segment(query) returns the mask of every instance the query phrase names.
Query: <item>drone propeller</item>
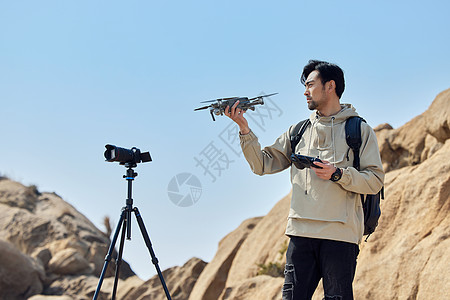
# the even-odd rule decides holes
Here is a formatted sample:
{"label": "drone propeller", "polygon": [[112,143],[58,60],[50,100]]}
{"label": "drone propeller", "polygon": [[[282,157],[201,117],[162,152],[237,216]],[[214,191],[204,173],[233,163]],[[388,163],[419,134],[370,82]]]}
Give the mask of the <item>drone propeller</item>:
{"label": "drone propeller", "polygon": [[279,93],[274,93],[272,94],[258,96],[250,99],[249,100],[259,99],[257,98],[269,97],[277,94]]}
{"label": "drone propeller", "polygon": [[235,99],[240,97],[231,97],[229,98],[221,98],[213,100],[209,100],[200,102],[201,103],[208,103],[213,102],[226,100],[230,100]]}
{"label": "drone propeller", "polygon": [[194,111],[196,111],[206,109],[210,107],[209,105],[207,106],[206,106],[194,109]]}

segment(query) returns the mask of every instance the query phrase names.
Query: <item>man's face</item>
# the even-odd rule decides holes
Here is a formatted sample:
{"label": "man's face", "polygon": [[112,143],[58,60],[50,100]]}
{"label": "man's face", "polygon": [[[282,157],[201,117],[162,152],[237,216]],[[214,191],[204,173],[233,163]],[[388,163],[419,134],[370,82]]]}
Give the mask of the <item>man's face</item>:
{"label": "man's face", "polygon": [[318,70],[313,70],[309,75],[305,82],[305,90],[304,95],[306,96],[308,107],[308,109],[313,110],[319,110],[321,105],[322,107],[327,101],[324,84],[323,86]]}

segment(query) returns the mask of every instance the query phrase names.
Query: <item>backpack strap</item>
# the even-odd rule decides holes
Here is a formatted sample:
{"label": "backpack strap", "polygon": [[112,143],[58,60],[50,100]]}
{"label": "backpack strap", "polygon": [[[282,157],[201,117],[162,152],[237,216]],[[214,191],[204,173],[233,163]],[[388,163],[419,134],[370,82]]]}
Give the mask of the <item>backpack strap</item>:
{"label": "backpack strap", "polygon": [[359,151],[362,144],[361,133],[361,123],[362,121],[366,122],[364,119],[358,116],[347,118],[345,126],[346,141],[348,146],[353,150],[354,156],[353,167],[359,171],[360,169],[360,160]]}
{"label": "backpack strap", "polygon": [[[358,116],[347,118],[345,126],[345,132],[347,145],[353,150],[354,158],[353,163],[353,167],[359,171],[360,169],[360,160],[359,151],[362,144],[361,131],[361,123],[364,119]],[[364,207],[364,195],[360,193],[361,202]]]}
{"label": "backpack strap", "polygon": [[306,129],[309,124],[311,124],[310,120],[309,119],[305,119],[307,120],[300,121],[294,128],[291,133],[290,139],[291,145],[291,153],[295,153],[295,149]]}

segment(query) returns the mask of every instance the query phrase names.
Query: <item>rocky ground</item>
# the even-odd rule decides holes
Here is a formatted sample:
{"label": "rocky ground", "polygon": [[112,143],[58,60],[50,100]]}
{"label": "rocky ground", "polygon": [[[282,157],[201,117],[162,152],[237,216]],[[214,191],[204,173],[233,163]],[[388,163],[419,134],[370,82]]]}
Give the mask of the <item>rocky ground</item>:
{"label": "rocky ground", "polygon": [[[438,95],[426,112],[396,130],[387,124],[377,126],[376,131],[386,175],[385,186],[386,199],[382,203],[382,216],[376,232],[361,247],[354,287],[356,299],[444,299],[450,295],[450,246],[450,138],[450,89]],[[93,224],[56,194],[40,193],[34,186],[28,187],[5,178],[0,179],[0,300],[10,300],[21,299],[44,300],[92,299],[110,241],[107,235],[96,228]],[[247,220],[221,240],[215,258],[208,264],[194,257],[184,265],[162,271],[174,300],[261,299],[280,299],[287,238],[283,235],[290,199],[288,195],[277,203],[266,216]],[[156,276],[145,282],[136,276],[125,262],[121,268],[121,279],[118,298],[127,300],[166,299]],[[112,291],[114,260],[110,265],[102,290]],[[323,299],[320,286],[312,299]],[[98,299],[110,299],[108,292],[103,292]]]}

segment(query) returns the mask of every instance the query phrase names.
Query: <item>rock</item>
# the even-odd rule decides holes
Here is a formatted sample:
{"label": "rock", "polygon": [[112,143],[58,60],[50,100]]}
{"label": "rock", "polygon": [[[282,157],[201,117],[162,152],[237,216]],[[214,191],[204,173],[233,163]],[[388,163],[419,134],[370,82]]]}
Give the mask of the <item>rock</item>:
{"label": "rock", "polygon": [[[27,276],[23,275],[22,268],[11,269],[12,279],[17,281],[8,285],[14,288],[21,281],[16,278],[22,278],[25,284],[20,286],[30,289],[23,291],[21,287],[15,289],[19,298],[10,295],[10,288],[0,288],[0,299],[18,299],[40,293],[44,290],[46,295],[66,295],[65,290],[75,289],[77,293],[72,293],[77,300],[77,294],[87,294],[86,299],[91,299],[93,294],[89,296],[89,292],[82,289],[73,288],[74,285],[88,289],[95,290],[98,278],[104,263],[104,258],[108,250],[110,241],[108,237],[94,226],[90,221],[69,204],[53,193],[39,193],[35,186],[28,187],[3,177],[0,181],[0,240],[14,248],[17,255],[12,255],[1,270],[14,265],[22,265],[29,270]],[[119,278],[124,279],[134,275],[128,264],[123,261]],[[106,277],[114,276],[115,259],[113,258],[108,267]],[[117,254],[114,250],[113,257]],[[0,259],[6,257],[2,255]]]}
{"label": "rock", "polygon": [[450,295],[450,283],[442,278],[450,278],[450,254],[448,250],[450,246],[450,220],[447,216],[450,212],[450,163],[448,159],[450,152],[450,139],[444,146],[431,157],[418,166],[412,166],[391,172],[386,175],[386,200],[382,201],[382,214],[378,228],[367,244],[363,243],[358,261],[358,265],[354,288],[359,299],[433,299],[442,298],[438,295]]}
{"label": "rock", "polygon": [[[276,263],[284,270],[285,258],[285,252],[287,245],[287,238],[284,233],[291,195],[289,194],[275,205],[273,209],[265,216],[246,220],[235,230],[224,238],[219,244],[218,250],[214,258],[207,266],[200,276],[188,300],[242,299],[246,295],[252,299],[273,299],[266,298],[268,291],[278,300],[281,289],[280,282],[284,282],[284,278],[274,278],[270,276],[256,276],[261,264]],[[263,286],[267,288],[260,294],[266,296],[253,298],[249,296]],[[251,292],[243,292],[250,286]]]}
{"label": "rock", "polygon": [[36,295],[27,299],[30,300],[73,300],[76,299],[69,296],[52,296],[40,295]]}
{"label": "rock", "polygon": [[427,111],[411,120],[400,128],[391,130],[388,126],[378,126],[376,132],[379,146],[384,168],[386,172],[408,166],[416,165],[424,161],[428,158],[440,148],[446,139],[450,138],[450,88],[437,96]]}
{"label": "rock", "polygon": [[242,281],[232,286],[228,286],[217,299],[222,300],[248,300],[246,299],[276,300],[281,299],[281,288],[283,284],[284,280],[283,278],[276,278],[269,276],[263,275],[261,276],[253,277]]}
{"label": "rock", "polygon": [[19,183],[10,181],[5,178],[0,178],[0,204],[4,204],[10,207],[16,207],[25,209],[31,212],[35,209],[37,197],[40,195],[35,186],[25,187]]}
{"label": "rock", "polygon": [[426,121],[426,131],[431,135],[436,138],[438,142],[443,143],[450,138],[450,88],[448,90],[441,92],[432,103],[426,112],[423,114]]}
{"label": "rock", "polygon": [[[98,278],[91,275],[83,275],[79,276],[63,276],[59,277],[55,280],[44,290],[44,294],[48,295],[69,296],[77,300],[87,300],[92,299],[98,283]],[[103,283],[101,292],[99,296],[99,300],[105,300],[109,297],[112,290],[107,283]]]}
{"label": "rock", "polygon": [[45,275],[42,269],[38,267],[32,259],[24,254],[12,244],[4,240],[0,239],[0,299],[5,300],[23,300],[35,294],[41,293],[43,289],[43,283]]}
{"label": "rock", "polygon": [[425,141],[427,134],[425,130],[426,121],[424,117],[420,115],[398,129],[388,131],[384,130],[380,131],[377,136],[380,150],[381,157],[383,162],[383,166],[386,172],[408,166],[416,165],[422,162],[422,156],[425,146]]}
{"label": "rock", "polygon": [[[57,279],[48,287],[43,291],[47,295],[59,295],[60,297],[71,297],[68,299],[81,300],[89,300],[93,298],[99,282],[99,278],[91,275],[82,275],[80,276],[68,276],[60,277]],[[119,279],[117,291],[116,295],[117,299],[124,299],[127,294],[133,289],[143,284],[143,281],[136,276],[131,276],[124,280]],[[111,299],[114,282],[114,277],[109,277],[104,279],[99,293],[98,300],[104,300]]]}
{"label": "rock", "polygon": [[[118,299],[125,299],[130,293],[144,284],[144,281],[137,276],[132,276],[125,279],[126,280],[121,280],[118,285],[118,289],[117,296]],[[111,279],[106,279],[111,282],[110,286],[113,286],[113,278],[109,278]]]}
{"label": "rock", "polygon": [[31,255],[31,256],[41,263],[44,268],[47,268],[47,266],[51,258],[52,258],[50,250],[46,248],[37,248]]}
{"label": "rock", "polygon": [[[168,289],[173,300],[187,300],[198,277],[205,267],[206,263],[200,259],[196,258],[191,258],[186,264],[181,267],[173,267],[162,272],[165,281]],[[158,276],[156,275],[141,285],[130,290],[122,299],[125,300],[162,300],[167,299],[164,292],[162,285]]]}
{"label": "rock", "polygon": [[213,259],[205,268],[201,274],[189,298],[191,300],[197,300],[218,299],[218,297],[224,288],[228,277],[229,270],[237,252],[249,234],[259,222],[262,218],[253,218],[243,222],[238,228],[229,234],[220,241],[218,251]]}
{"label": "rock", "polygon": [[[65,249],[69,243],[76,244],[76,248],[92,263],[102,265],[102,261],[93,261],[89,254],[89,249],[99,243],[106,248],[109,243],[109,239],[102,234],[94,225],[78,212],[70,205],[57,196],[53,194],[44,193],[35,199],[34,208],[32,211],[16,207],[7,206],[3,206],[0,212],[0,228],[4,228],[0,231],[0,236],[14,244],[25,254],[31,255],[38,248],[45,248],[50,250],[52,256],[61,250]],[[0,181],[3,196],[20,190],[19,185],[9,180]],[[88,233],[96,238],[96,240],[86,240],[82,237]],[[22,190],[27,190],[27,187],[22,186]]]}
{"label": "rock", "polygon": [[227,286],[233,286],[245,279],[256,276],[260,265],[265,265],[269,263],[277,263],[284,271],[285,259],[285,251],[287,248],[287,238],[284,234],[286,227],[286,221],[288,216],[291,196],[291,193],[277,203],[266,216],[264,216],[249,235],[238,252],[232,264],[227,282]]}
{"label": "rock", "polygon": [[382,124],[381,124],[374,128],[373,128],[375,132],[378,132],[384,130],[392,130],[393,128],[390,124],[386,123]]}
{"label": "rock", "polygon": [[53,273],[63,275],[71,275],[87,273],[91,273],[92,269],[89,264],[89,263],[77,250],[72,248],[68,248],[61,251],[52,257],[49,263],[49,270]]}

